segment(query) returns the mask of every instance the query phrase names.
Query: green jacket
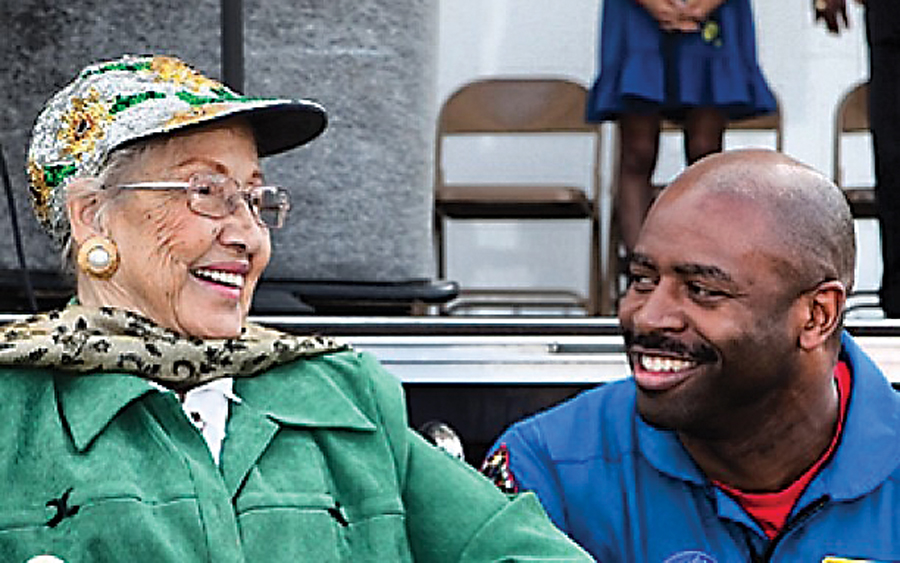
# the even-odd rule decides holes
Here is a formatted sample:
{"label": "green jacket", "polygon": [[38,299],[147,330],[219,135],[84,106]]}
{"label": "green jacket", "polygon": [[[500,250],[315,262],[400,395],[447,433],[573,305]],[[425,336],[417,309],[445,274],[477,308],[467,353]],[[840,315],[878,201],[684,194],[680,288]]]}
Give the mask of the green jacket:
{"label": "green jacket", "polygon": [[0,560],[20,562],[40,554],[51,554],[69,563],[115,561],[191,562],[370,561],[592,561],[549,522],[533,496],[526,494],[510,500],[468,466],[431,446],[408,428],[401,385],[368,355],[342,351],[284,365],[256,377],[235,380],[234,391],[243,401],[232,406],[218,468],[212,459],[201,435],[187,419],[174,393],[160,391],[138,377],[116,373],[78,374],[32,369],[0,369]]}

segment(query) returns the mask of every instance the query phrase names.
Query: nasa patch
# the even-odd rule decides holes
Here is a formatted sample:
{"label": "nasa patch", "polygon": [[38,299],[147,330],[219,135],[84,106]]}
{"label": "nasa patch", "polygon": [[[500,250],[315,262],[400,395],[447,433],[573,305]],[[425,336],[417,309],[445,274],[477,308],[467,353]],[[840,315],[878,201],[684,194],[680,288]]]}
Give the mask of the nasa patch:
{"label": "nasa patch", "polygon": [[692,550],[690,551],[685,551],[674,554],[665,560],[664,563],[717,563],[717,560],[713,557],[700,551]]}

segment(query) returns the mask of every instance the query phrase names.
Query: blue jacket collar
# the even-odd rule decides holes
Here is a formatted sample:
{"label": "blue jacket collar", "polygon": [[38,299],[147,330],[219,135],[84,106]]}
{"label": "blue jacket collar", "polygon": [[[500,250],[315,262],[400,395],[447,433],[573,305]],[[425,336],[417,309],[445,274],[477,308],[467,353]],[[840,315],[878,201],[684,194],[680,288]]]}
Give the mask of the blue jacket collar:
{"label": "blue jacket collar", "polygon": [[841,357],[850,365],[853,381],[847,416],[840,443],[835,455],[809,487],[802,498],[815,498],[828,493],[834,500],[852,500],[869,492],[877,487],[900,466],[900,395],[892,387],[881,371],[848,334],[843,333]]}
{"label": "blue jacket collar", "polygon": [[[839,445],[832,459],[810,485],[798,505],[827,494],[834,500],[851,500],[869,492],[878,486],[900,466],[900,394],[896,393],[881,371],[859,347],[850,335],[845,332],[842,336],[841,358],[849,364],[853,378],[851,394],[847,417]],[[636,417],[639,448],[650,463],[660,472],[680,480],[698,485],[707,485],[707,480],[682,445],[674,432],[654,428]]]}
{"label": "blue jacket collar", "polygon": [[705,476],[682,445],[674,431],[664,430],[648,425],[638,414],[635,408],[635,416],[639,448],[644,456],[658,471],[671,477],[697,485],[703,485],[706,481]]}

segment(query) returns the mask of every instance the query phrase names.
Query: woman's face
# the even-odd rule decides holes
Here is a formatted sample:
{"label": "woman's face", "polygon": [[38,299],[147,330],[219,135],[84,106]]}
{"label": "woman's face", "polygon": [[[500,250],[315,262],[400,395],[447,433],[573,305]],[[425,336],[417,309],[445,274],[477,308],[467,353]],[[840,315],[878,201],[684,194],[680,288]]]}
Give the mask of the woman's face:
{"label": "woman's face", "polygon": [[[269,259],[271,249],[268,229],[258,224],[245,203],[240,203],[232,214],[217,219],[199,215],[189,209],[185,191],[122,191],[113,201],[105,216],[106,234],[117,244],[121,263],[114,276],[107,281],[89,280],[97,286],[98,304],[116,306],[134,310],[181,334],[204,338],[238,337],[248,313],[255,286]],[[243,189],[263,182],[252,130],[243,121],[231,121],[181,135],[150,150],[143,160],[144,164],[129,183],[156,181],[186,181],[196,173],[220,174],[235,179]]]}

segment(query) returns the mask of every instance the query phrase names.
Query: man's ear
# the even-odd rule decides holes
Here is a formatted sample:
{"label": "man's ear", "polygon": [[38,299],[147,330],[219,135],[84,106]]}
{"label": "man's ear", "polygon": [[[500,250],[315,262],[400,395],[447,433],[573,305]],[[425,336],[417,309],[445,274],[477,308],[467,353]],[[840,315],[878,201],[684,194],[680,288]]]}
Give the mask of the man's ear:
{"label": "man's ear", "polygon": [[830,280],[821,283],[805,297],[805,321],[801,329],[799,344],[805,350],[812,350],[821,346],[833,335],[840,323],[847,294],[846,288],[840,281]]}
{"label": "man's ear", "polygon": [[74,179],[66,188],[66,204],[73,243],[76,247],[92,236],[97,236],[103,234],[97,215],[101,204],[101,199],[95,191],[90,189],[84,189],[83,183],[93,181],[89,179]]}

